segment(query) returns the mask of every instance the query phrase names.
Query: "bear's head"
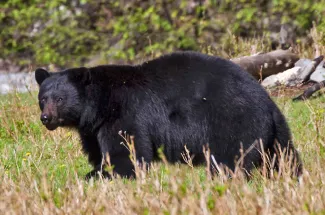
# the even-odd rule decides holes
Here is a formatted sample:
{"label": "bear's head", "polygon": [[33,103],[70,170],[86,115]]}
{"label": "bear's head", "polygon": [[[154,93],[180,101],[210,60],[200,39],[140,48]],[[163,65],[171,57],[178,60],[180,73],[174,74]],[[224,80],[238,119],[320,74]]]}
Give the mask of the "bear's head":
{"label": "bear's head", "polygon": [[42,122],[48,130],[54,130],[60,126],[69,126],[74,127],[78,126],[84,107],[84,97],[85,85],[87,85],[89,78],[89,69],[82,67],[84,68],[78,68],[70,69],[60,72],[52,73],[40,68],[35,71],[35,78],[40,88],[38,96],[40,108],[42,112],[40,118]]}

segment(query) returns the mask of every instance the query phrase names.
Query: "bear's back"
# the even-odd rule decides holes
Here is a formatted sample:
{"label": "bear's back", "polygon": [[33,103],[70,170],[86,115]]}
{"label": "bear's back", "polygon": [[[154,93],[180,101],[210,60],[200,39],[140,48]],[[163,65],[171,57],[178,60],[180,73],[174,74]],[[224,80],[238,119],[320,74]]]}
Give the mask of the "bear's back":
{"label": "bear's back", "polygon": [[185,51],[183,52],[175,52],[170,54],[164,55],[160,57],[146,62],[140,65],[144,73],[151,74],[149,73],[167,77],[188,76],[198,77],[200,76],[221,77],[225,78],[230,77],[242,78],[252,80],[254,80],[252,76],[248,74],[241,68],[237,65],[230,61],[219,57],[202,54],[197,52],[189,51]]}
{"label": "bear's back", "polygon": [[247,72],[237,65],[228,60],[195,52],[185,51],[187,52],[177,52],[163,56],[159,58],[146,62],[139,66],[142,74],[146,79],[147,87],[159,94],[163,94],[164,97],[166,93],[177,96],[189,96],[193,95],[202,99],[208,97],[219,100],[223,98],[233,99],[237,97],[246,97],[246,99],[251,100],[252,104],[261,100],[268,100],[269,96],[256,80]]}

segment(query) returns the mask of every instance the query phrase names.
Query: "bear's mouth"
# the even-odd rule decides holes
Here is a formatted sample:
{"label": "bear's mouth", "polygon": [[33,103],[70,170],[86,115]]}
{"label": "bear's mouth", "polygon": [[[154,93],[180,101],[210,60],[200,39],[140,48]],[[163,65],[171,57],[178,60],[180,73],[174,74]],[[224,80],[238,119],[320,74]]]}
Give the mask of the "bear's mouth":
{"label": "bear's mouth", "polygon": [[60,126],[57,124],[48,124],[46,125],[45,125],[48,130],[52,131],[56,129],[56,128]]}
{"label": "bear's mouth", "polygon": [[60,118],[56,120],[52,120],[52,122],[49,122],[51,123],[45,125],[45,126],[48,130],[52,131],[61,126],[64,126],[64,119]]}

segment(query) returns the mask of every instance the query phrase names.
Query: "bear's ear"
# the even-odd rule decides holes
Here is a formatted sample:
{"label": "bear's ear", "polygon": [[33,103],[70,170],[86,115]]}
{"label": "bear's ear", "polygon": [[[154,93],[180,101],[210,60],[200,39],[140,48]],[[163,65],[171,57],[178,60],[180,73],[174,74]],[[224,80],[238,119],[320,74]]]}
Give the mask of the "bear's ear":
{"label": "bear's ear", "polygon": [[44,80],[49,77],[50,77],[50,73],[44,69],[40,68],[39,68],[35,70],[35,76],[36,82],[39,84],[37,85],[41,85]]}
{"label": "bear's ear", "polygon": [[72,69],[68,72],[68,76],[71,81],[84,84],[87,85],[90,81],[90,70],[88,68],[84,67],[79,67],[81,68],[76,68]]}

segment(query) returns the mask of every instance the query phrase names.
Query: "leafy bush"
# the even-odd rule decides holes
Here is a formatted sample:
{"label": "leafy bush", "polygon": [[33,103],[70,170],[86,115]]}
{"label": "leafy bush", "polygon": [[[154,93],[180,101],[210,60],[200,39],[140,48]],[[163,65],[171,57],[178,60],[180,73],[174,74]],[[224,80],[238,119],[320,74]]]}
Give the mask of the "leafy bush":
{"label": "leafy bush", "polygon": [[[320,32],[325,32],[325,22],[322,18],[325,10],[325,0],[308,0],[304,1],[292,0],[243,0],[237,1],[225,0],[221,1],[213,0],[158,0],[154,1],[142,0],[126,0],[122,1],[114,0],[54,0],[50,1],[34,0],[3,0],[0,4],[0,45],[2,49],[0,57],[24,65],[32,64],[42,65],[51,63],[61,66],[75,66],[83,64],[92,56],[100,53],[107,63],[115,60],[132,61],[150,56],[154,56],[174,50],[203,50],[208,47],[218,54],[223,42],[229,40],[229,32],[237,37],[261,37],[266,35],[270,32],[279,32],[281,24],[288,23],[295,28],[295,33],[303,37],[315,22]],[[227,52],[234,52],[234,40],[225,47]],[[324,43],[324,37],[321,41]]]}

